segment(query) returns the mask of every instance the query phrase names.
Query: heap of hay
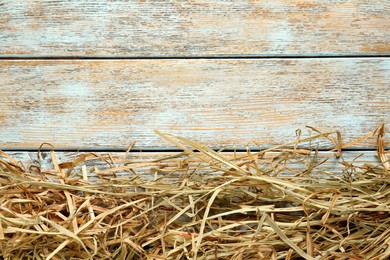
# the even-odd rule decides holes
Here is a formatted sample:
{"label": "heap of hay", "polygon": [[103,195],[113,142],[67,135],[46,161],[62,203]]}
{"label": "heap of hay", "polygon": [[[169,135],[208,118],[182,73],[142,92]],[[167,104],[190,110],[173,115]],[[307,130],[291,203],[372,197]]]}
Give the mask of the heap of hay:
{"label": "heap of hay", "polygon": [[[52,169],[43,169],[39,161],[27,168],[2,151],[0,158],[0,251],[5,259],[223,259],[388,259],[390,255],[390,169],[382,143],[383,127],[374,132],[378,135],[378,152],[381,163],[373,164],[343,160],[342,148],[354,144],[341,145],[338,133],[325,133],[255,153],[223,153],[214,151],[201,144],[182,138],[159,133],[163,137],[177,145],[184,152],[164,158],[141,159],[128,153],[121,155],[87,153],[81,154],[71,161],[59,163],[55,152],[46,153],[50,158]],[[321,158],[315,150],[298,148],[305,142],[311,142],[323,138],[330,140],[336,145],[331,157],[337,157],[341,164],[334,170],[321,168],[325,159]]]}

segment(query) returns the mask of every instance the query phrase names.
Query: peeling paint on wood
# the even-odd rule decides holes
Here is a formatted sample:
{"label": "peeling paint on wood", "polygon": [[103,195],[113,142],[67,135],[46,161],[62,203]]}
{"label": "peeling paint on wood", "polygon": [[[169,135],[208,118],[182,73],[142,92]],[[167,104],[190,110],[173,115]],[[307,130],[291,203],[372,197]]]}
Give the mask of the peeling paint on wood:
{"label": "peeling paint on wood", "polygon": [[[90,177],[96,177],[99,172],[101,173],[108,169],[120,166],[124,164],[134,165],[135,172],[144,178],[155,178],[155,171],[152,169],[162,169],[166,171],[170,169],[177,169],[178,165],[185,165],[190,168],[187,172],[191,172],[199,166],[200,160],[194,157],[184,160],[184,157],[178,157],[174,159],[165,160],[161,164],[161,159],[177,155],[177,153],[168,152],[148,153],[131,152],[127,155],[123,153],[94,152],[100,159],[91,157],[79,165],[74,168],[75,172],[81,173],[81,166],[86,165]],[[320,164],[315,167],[315,171],[324,175],[321,171],[326,172],[340,176],[348,173],[343,171],[346,164],[352,164],[355,166],[369,166],[374,167],[382,165],[375,152],[344,151],[342,157],[337,159],[333,152],[319,152],[316,158],[302,156],[301,159],[290,160],[277,170],[290,175],[292,170],[298,172],[306,170],[315,163]],[[47,171],[53,171],[54,167],[49,152],[41,152],[39,160],[36,152],[9,152],[7,153],[23,167],[27,169],[33,166],[36,170]],[[59,164],[72,162],[77,158],[86,153],[62,152],[56,152],[56,157]],[[265,161],[269,162],[270,157],[278,160],[277,156],[281,153],[272,152],[268,152],[256,161],[263,171],[267,165]],[[247,156],[247,154],[241,153],[236,154],[223,152],[222,154],[225,158],[232,159],[243,156]],[[151,162],[143,167],[137,166],[141,162]],[[124,172],[116,172],[120,174]]]}
{"label": "peeling paint on wood", "polygon": [[[390,93],[388,89],[390,81],[390,58],[335,59],[294,59],[170,60],[1,60],[0,65],[0,87],[1,91],[0,114],[0,149],[37,149],[42,142],[52,143],[57,149],[125,149],[130,141],[136,140],[138,148],[167,149],[174,147],[156,136],[152,129],[157,129],[203,142],[215,147],[241,147],[248,143],[260,148],[293,140],[295,129],[311,125],[324,131],[339,129],[347,142],[371,132],[381,123],[390,124]],[[371,139],[359,147],[374,148],[375,140]]]}
{"label": "peeling paint on wood", "polygon": [[46,56],[136,57],[155,56],[173,57],[178,56],[235,56],[322,55],[390,55],[390,5],[388,0],[323,1],[315,0],[294,1],[288,0],[256,1],[189,1],[100,1],[94,0],[46,1],[26,0],[24,1],[0,1],[0,56],[16,57],[29,56],[41,57]]}

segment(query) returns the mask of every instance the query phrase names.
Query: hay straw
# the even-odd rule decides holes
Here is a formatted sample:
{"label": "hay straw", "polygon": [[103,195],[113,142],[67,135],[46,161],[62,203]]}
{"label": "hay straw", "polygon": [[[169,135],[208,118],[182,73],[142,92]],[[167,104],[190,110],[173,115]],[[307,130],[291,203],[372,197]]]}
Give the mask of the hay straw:
{"label": "hay straw", "polygon": [[[339,132],[322,133],[314,128],[315,136],[304,138],[299,137],[295,141],[254,153],[248,148],[245,153],[227,153],[217,152],[198,142],[158,132],[157,134],[174,144],[184,152],[162,158],[143,160],[132,159],[131,144],[123,157],[90,153],[82,154],[73,160],[60,163],[53,149],[50,153],[52,169],[42,169],[40,163],[26,167],[7,154],[0,151],[0,249],[4,259],[300,259],[386,259],[390,257],[390,207],[389,164],[383,142],[384,129],[381,125],[377,130],[355,142],[343,144]],[[342,149],[358,143],[377,134],[379,165],[364,165],[343,161]],[[300,148],[305,144],[323,139],[330,140],[334,145],[335,157],[340,157],[340,163],[344,168],[335,173],[326,171],[320,167],[326,161],[319,161],[318,151]],[[95,166],[90,163],[99,161]]]}

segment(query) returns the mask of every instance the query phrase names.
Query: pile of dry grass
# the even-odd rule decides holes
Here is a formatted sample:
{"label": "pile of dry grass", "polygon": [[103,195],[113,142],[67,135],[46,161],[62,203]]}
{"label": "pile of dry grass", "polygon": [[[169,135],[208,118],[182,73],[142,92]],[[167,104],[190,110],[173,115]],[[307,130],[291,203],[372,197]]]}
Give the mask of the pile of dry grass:
{"label": "pile of dry grass", "polygon": [[[390,255],[390,194],[389,177],[390,171],[382,141],[383,131],[382,127],[375,132],[378,136],[378,152],[382,163],[378,165],[363,164],[357,165],[352,162],[343,162],[343,169],[336,173],[322,170],[320,166],[323,162],[316,151],[297,148],[303,143],[325,138],[335,143],[334,156],[342,156],[341,149],[353,143],[342,146],[338,132],[321,134],[255,153],[250,152],[238,154],[216,152],[198,143],[182,138],[158,133],[185,151],[165,158],[134,161],[127,154],[121,157],[121,165],[112,155],[84,154],[69,162],[57,163],[56,152],[50,152],[53,169],[42,169],[39,164],[26,168],[3,152],[0,158],[0,251],[5,259],[244,259],[387,259]],[[107,165],[101,169],[87,170],[91,162]]]}

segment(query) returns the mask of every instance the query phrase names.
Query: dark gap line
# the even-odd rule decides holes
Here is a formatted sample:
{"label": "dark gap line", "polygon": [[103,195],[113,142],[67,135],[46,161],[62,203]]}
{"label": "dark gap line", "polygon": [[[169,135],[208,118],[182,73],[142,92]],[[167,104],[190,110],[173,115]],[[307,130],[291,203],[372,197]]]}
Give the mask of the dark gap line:
{"label": "dark gap line", "polygon": [[239,55],[235,56],[227,55],[226,56],[222,55],[216,56],[212,55],[198,56],[143,56],[145,57],[127,56],[120,57],[112,56],[40,56],[0,56],[0,60],[184,60],[189,60],[208,59],[213,60],[244,59],[249,59],[247,60],[256,59],[337,59],[335,58],[344,59],[353,59],[358,58],[362,59],[367,58],[390,58],[390,54],[385,54],[381,55],[375,54],[367,55],[306,55],[304,56],[298,55]]}
{"label": "dark gap line", "polygon": [[[54,149],[55,152],[74,153],[89,153],[93,152],[102,153],[102,152],[109,153],[122,153],[126,152],[126,149],[82,149],[78,150],[74,149]],[[130,153],[179,153],[184,152],[184,150],[178,149],[153,149],[149,148],[147,149],[134,149],[130,150]],[[344,152],[376,152],[376,149],[364,149],[366,148],[358,149],[349,148],[341,150]],[[7,152],[38,152],[38,149],[3,149],[0,151]],[[223,152],[234,153],[232,152],[243,153],[248,151],[246,149],[224,149]],[[329,149],[312,149],[312,151],[325,152],[333,152]],[[250,151],[255,153],[263,151],[267,149],[250,149]],[[44,152],[52,151],[51,149],[42,149],[39,151]],[[215,151],[218,151],[222,149],[212,149]],[[198,149],[193,151],[198,152]]]}

